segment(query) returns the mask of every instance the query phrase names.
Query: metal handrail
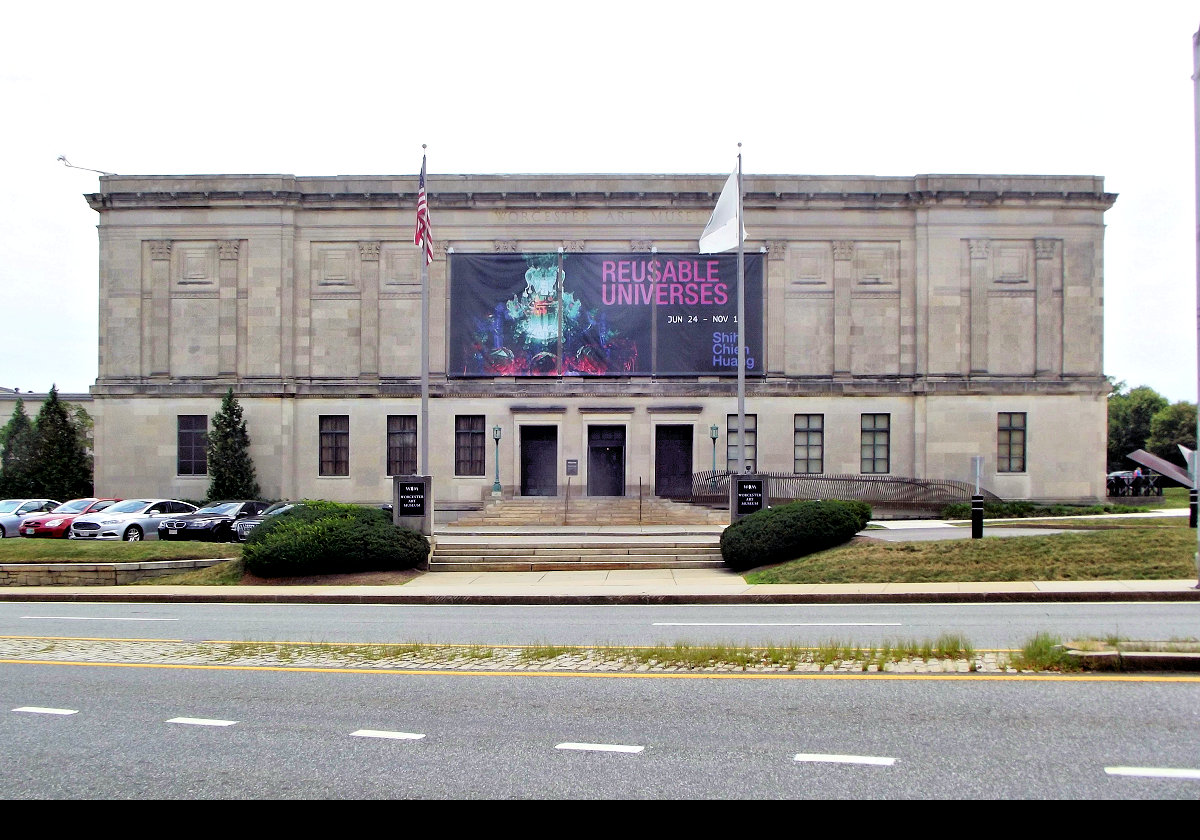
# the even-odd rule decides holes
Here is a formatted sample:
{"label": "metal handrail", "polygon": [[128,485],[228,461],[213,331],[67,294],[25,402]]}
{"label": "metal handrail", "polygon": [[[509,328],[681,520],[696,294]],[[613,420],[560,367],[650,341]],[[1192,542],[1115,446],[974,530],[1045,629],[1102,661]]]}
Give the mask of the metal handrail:
{"label": "metal handrail", "polygon": [[[922,479],[900,476],[854,475],[813,475],[770,473],[756,473],[755,477],[766,479],[769,499],[825,499],[856,500],[879,504],[900,504],[941,505],[970,501],[976,487],[971,482],[944,479]],[[727,503],[732,473],[728,471],[705,471],[692,474],[692,501],[704,503]],[[982,487],[979,492],[988,501],[999,501],[1000,497]]]}

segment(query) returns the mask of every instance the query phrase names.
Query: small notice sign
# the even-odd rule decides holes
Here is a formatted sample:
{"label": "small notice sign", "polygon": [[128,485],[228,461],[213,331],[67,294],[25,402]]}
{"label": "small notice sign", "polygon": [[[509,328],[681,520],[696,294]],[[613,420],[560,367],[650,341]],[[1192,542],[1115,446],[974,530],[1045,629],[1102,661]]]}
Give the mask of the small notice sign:
{"label": "small notice sign", "polygon": [[765,480],[761,478],[736,478],[735,482],[736,488],[735,513],[739,517],[762,510],[765,505],[766,494],[765,489]]}
{"label": "small notice sign", "polygon": [[578,476],[578,459],[566,459],[566,475],[571,476]]}
{"label": "small notice sign", "polygon": [[397,485],[396,509],[400,516],[424,516],[426,509],[426,496],[424,483],[418,482],[404,482]]}

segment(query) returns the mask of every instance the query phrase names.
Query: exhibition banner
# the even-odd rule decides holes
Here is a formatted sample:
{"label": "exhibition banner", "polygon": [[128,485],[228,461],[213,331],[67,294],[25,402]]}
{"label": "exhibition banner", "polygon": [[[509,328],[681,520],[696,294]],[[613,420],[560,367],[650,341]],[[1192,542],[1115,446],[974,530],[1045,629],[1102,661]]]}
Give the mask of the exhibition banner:
{"label": "exhibition banner", "polygon": [[[541,376],[738,375],[737,254],[563,254],[560,286],[558,253],[518,254],[454,254],[450,256],[450,338],[448,374],[452,376]],[[761,375],[763,255],[745,254],[745,334],[747,375]]]}

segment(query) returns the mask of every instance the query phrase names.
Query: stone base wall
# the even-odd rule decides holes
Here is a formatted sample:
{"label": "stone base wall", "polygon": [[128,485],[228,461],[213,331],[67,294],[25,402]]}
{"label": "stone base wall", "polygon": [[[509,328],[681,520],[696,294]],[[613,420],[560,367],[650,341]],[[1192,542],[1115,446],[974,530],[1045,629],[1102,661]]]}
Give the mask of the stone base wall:
{"label": "stone base wall", "polygon": [[159,577],[208,567],[224,561],[220,558],[207,560],[161,561],[138,563],[61,563],[39,564],[0,564],[0,586],[90,586],[121,585],[147,578]]}

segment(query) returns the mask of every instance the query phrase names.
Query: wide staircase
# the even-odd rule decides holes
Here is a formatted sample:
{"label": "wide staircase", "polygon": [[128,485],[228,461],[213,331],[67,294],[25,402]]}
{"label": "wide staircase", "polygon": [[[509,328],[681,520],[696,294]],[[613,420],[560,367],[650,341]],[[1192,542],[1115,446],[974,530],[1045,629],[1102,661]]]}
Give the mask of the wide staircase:
{"label": "wide staircase", "polygon": [[429,571],[537,571],[719,568],[723,566],[719,548],[720,529],[728,522],[728,513],[656,498],[614,497],[571,498],[568,503],[561,497],[522,497],[491,501],[480,511],[466,514],[454,522],[438,525]]}

